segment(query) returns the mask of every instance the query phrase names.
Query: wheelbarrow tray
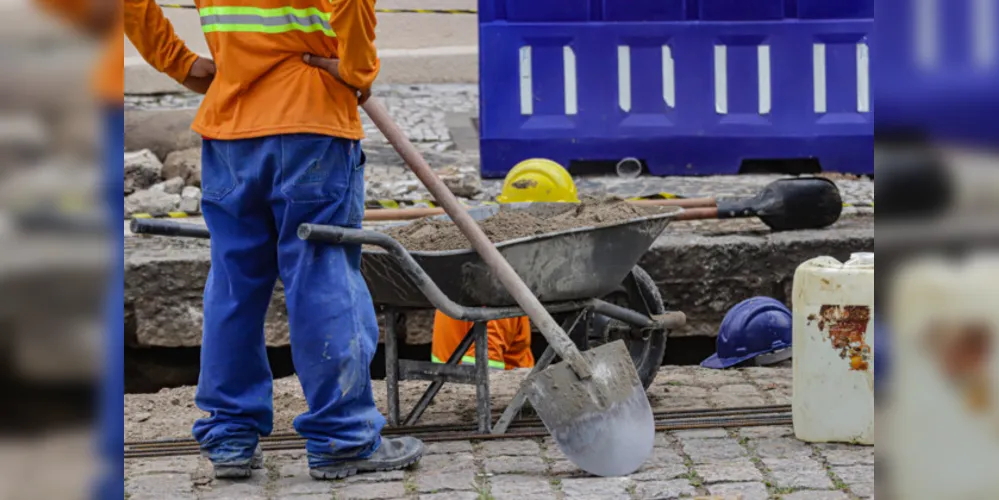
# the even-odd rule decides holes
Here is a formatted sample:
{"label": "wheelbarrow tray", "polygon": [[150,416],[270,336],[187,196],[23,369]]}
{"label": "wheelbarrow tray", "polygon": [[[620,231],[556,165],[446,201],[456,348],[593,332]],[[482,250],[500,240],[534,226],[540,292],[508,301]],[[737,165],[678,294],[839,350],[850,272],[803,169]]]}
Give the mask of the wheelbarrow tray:
{"label": "wheelbarrow tray", "polygon": [[[500,242],[496,245],[500,252],[539,300],[548,303],[597,298],[607,295],[619,286],[641,257],[665,229],[672,218],[682,210],[675,207],[662,207],[660,213],[605,225],[581,227]],[[411,255],[434,283],[452,300],[465,307],[509,307],[517,304],[474,249],[445,251],[411,251]],[[403,308],[429,309],[434,307],[403,271],[399,261],[382,249],[365,247],[362,256],[362,272],[375,304]],[[469,213],[477,220],[483,220],[502,210],[517,210],[541,217],[559,214],[566,210],[566,204],[550,203],[524,203],[469,208]],[[436,219],[449,219],[442,215]]]}

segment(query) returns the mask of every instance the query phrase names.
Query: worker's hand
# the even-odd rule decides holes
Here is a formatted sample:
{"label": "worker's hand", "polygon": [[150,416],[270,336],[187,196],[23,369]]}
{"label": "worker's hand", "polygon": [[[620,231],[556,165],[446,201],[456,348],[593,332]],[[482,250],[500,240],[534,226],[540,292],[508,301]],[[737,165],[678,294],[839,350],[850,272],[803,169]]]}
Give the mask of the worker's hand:
{"label": "worker's hand", "polygon": [[358,104],[363,105],[370,96],[371,92],[370,88],[366,89],[358,89],[347,84],[341,77],[339,71],[339,59],[331,58],[326,58],[309,54],[303,54],[303,61],[308,65],[325,70],[340,82],[349,88],[355,91],[358,98]]}
{"label": "worker's hand", "polygon": [[213,60],[199,56],[192,65],[187,76],[182,84],[189,89],[200,94],[205,94],[213,80],[216,72],[216,67]]}

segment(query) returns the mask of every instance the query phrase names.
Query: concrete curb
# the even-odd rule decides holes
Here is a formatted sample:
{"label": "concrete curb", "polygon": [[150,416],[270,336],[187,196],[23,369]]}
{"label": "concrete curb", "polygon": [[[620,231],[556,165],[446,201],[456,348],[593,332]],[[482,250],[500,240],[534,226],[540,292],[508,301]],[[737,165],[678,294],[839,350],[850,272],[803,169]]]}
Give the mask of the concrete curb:
{"label": "concrete curb", "polygon": [[[718,325],[728,308],[746,298],[756,295],[768,295],[788,303],[793,272],[800,263],[815,256],[830,255],[843,260],[853,251],[874,251],[874,218],[866,216],[844,219],[834,227],[823,230],[780,233],[758,232],[711,234],[709,229],[695,233],[669,232],[662,236],[640,262],[658,284],[669,307],[687,313],[690,326],[681,331],[673,332],[674,336],[714,336]],[[191,347],[200,345],[202,292],[209,265],[208,241],[156,238],[125,238],[125,285],[126,342],[133,346],[158,347]],[[279,284],[272,300],[265,329],[268,346],[288,345],[288,328],[282,288]],[[405,339],[410,344],[429,343],[431,334],[432,314],[426,312],[408,315]]]}

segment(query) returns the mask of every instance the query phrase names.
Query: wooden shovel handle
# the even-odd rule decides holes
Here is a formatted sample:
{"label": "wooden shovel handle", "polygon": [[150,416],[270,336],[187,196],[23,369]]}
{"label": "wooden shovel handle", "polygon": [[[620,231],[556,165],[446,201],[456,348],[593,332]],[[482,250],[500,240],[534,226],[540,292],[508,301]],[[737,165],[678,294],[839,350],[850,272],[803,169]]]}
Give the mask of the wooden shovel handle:
{"label": "wooden shovel handle", "polygon": [[562,329],[489,239],[485,233],[431,168],[397,125],[377,98],[371,97],[361,106],[405,162],[437,201],[510,294],[548,341],[550,346],[567,362],[581,380],[592,378],[592,369],[589,363]]}
{"label": "wooden shovel handle", "polygon": [[[378,209],[365,211],[364,221],[386,221],[419,219],[419,218],[442,215],[446,213],[442,208],[411,208],[407,209]],[[691,198],[686,199],[640,200],[631,200],[630,203],[640,206],[676,206],[686,208],[706,208],[715,207],[717,201],[713,198]]]}

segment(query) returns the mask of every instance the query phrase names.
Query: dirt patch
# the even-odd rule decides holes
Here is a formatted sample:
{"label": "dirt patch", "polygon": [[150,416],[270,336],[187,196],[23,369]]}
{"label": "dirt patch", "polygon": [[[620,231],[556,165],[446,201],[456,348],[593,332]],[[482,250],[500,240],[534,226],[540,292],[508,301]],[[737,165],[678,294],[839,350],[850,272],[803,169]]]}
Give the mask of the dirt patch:
{"label": "dirt patch", "polygon": [[[518,211],[501,211],[497,214],[478,223],[492,242],[497,243],[514,239],[590,226],[603,226],[654,214],[660,212],[661,208],[635,206],[619,199],[607,199],[603,200],[587,200],[577,205],[566,205],[566,210],[551,217],[541,217]],[[411,251],[442,251],[468,249],[470,245],[465,237],[453,223],[448,220],[423,219],[406,225],[389,228],[385,232]]]}

